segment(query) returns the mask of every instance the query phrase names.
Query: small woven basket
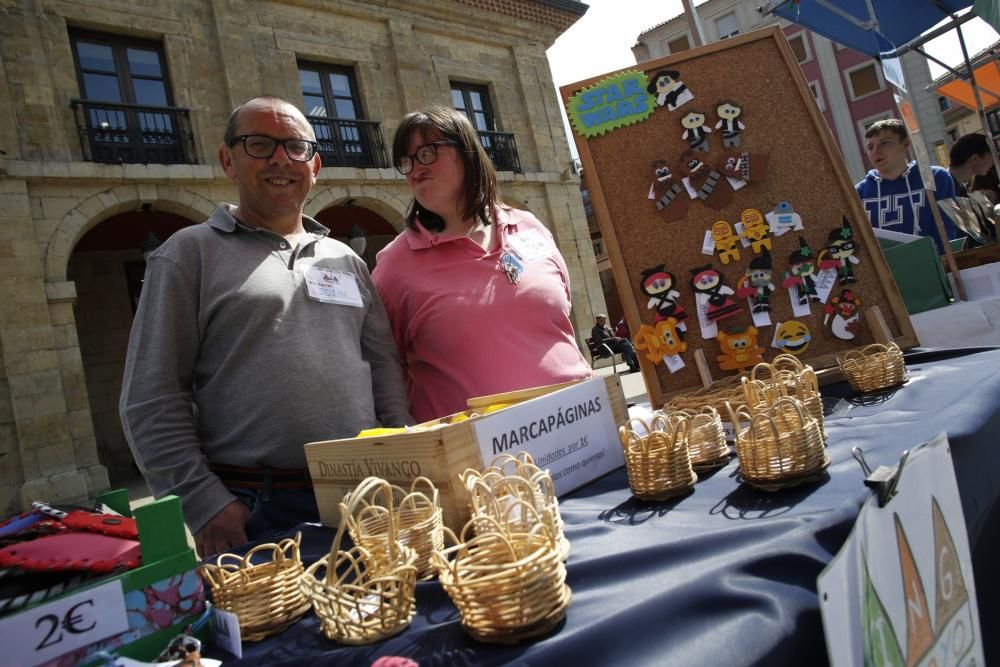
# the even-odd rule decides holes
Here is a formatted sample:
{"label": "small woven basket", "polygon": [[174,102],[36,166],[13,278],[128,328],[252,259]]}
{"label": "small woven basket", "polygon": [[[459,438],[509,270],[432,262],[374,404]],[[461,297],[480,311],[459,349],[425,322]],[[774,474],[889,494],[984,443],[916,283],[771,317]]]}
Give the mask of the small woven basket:
{"label": "small woven basket", "polygon": [[[517,524],[511,527],[517,531],[526,532],[531,526],[525,522],[536,516],[546,524],[556,537],[560,557],[566,561],[570,552],[570,543],[564,534],[564,526],[550,472],[537,468],[528,452],[519,452],[517,456],[500,455],[481,473],[471,469],[466,470],[461,478],[469,492],[469,505],[473,523],[479,517],[491,517],[496,521],[504,522],[510,519],[507,509],[515,500],[531,505],[535,510],[534,514],[520,515]],[[492,523],[476,523],[486,530],[491,529]]]}
{"label": "small woven basket", "polygon": [[787,354],[778,356],[772,364],[763,363],[757,365],[752,369],[750,377],[742,379],[745,398],[745,403],[753,413],[774,404],[777,399],[784,397],[792,397],[801,402],[811,416],[817,420],[822,436],[826,440],[822,397],[817,376],[811,366],[805,366],[796,358]]}
{"label": "small woven basket", "polygon": [[531,529],[523,533],[511,527],[519,523],[512,517],[535,513],[535,507],[516,500],[507,507],[507,515],[501,522],[489,516],[471,520],[464,526],[458,545],[436,552],[432,556],[441,584],[460,612],[462,625],[466,632],[479,641],[510,644],[550,632],[563,619],[572,594],[566,583],[565,565],[559,555],[556,537],[541,516],[530,519]]}
{"label": "small woven basket", "polygon": [[[624,451],[629,484],[635,498],[654,501],[663,500],[690,492],[697,480],[697,476],[692,467],[687,441],[690,422],[685,416],[676,413],[667,417],[660,413],[655,413],[650,423],[633,418],[618,430]],[[632,428],[633,423],[642,427],[642,434]]]}
{"label": "small woven basket", "polygon": [[724,416],[727,403],[737,407],[744,404],[744,396],[741,381],[742,375],[735,376],[728,376],[696,391],[676,395],[663,406],[663,411],[671,413],[686,410],[700,410],[704,407],[712,407]]}
{"label": "small woven basket", "polygon": [[[314,610],[320,619],[322,632],[327,638],[346,645],[369,644],[397,634],[408,626],[414,614],[414,601],[417,570],[417,553],[399,542],[394,514],[386,509],[392,502],[392,486],[384,480],[370,477],[366,479],[340,503],[341,522],[331,547],[331,552],[309,567],[299,581],[303,594],[312,602]],[[387,517],[387,550],[384,558],[377,558],[365,547],[357,545],[346,551],[339,550],[346,530],[361,499],[374,491],[373,486],[384,496],[376,505],[382,507]]]}
{"label": "small woven basket", "polygon": [[394,518],[397,529],[397,539],[400,543],[413,549],[417,555],[417,571],[419,579],[432,577],[435,571],[430,562],[430,553],[444,548],[444,538],[442,512],[438,498],[438,491],[431,481],[424,477],[417,477],[411,484],[409,491],[391,484],[391,507],[385,507],[379,504],[380,499],[385,499],[384,486],[371,486],[366,494],[357,498],[354,513],[348,524],[348,529],[354,543],[367,549],[375,559],[384,565],[389,562],[389,542],[390,522]]}
{"label": "small woven basket", "polygon": [[860,350],[852,350],[838,359],[838,365],[853,388],[857,391],[863,393],[875,392],[901,385],[906,382],[907,377],[905,364],[902,352],[894,342],[887,346],[875,343]]}
{"label": "small woven basket", "polygon": [[687,417],[689,424],[687,438],[687,444],[692,467],[697,474],[706,473],[724,466],[728,463],[731,455],[721,418],[719,413],[714,407],[706,406],[699,410],[684,410],[679,413]]}
{"label": "small woven basket", "polygon": [[808,413],[801,402],[789,397],[782,397],[765,410],[754,413],[744,406],[735,411],[729,410],[734,423],[748,422],[748,427],[737,430],[736,449],[740,464],[740,474],[743,480],[754,487],[770,491],[816,480],[829,463],[830,459],[826,452],[817,422]]}
{"label": "small woven basket", "polygon": [[[212,590],[213,604],[220,609],[236,614],[239,620],[242,640],[258,641],[283,631],[302,617],[310,609],[310,601],[300,592],[299,581],[304,571],[300,556],[301,533],[297,533],[294,538],[257,546],[241,557],[233,554],[221,554],[215,562],[199,566],[198,572],[209,584]],[[270,552],[270,560],[254,564],[254,560],[260,560]]]}

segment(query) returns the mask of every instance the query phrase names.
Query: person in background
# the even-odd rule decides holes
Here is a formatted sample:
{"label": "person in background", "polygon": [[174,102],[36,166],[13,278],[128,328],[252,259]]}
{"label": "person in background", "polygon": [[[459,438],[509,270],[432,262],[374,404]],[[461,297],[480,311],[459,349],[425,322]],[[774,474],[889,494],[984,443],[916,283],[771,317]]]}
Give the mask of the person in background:
{"label": "person in background", "polygon": [[405,222],[407,228],[379,253],[372,278],[384,302],[406,373],[411,412],[420,423],[465,410],[468,398],[592,377],[592,371],[577,346],[570,318],[571,296],[567,267],[548,230],[531,214],[502,204],[493,166],[468,118],[454,109],[435,106],[405,115],[394,134],[393,165],[406,179],[414,198]]}
{"label": "person in background", "polygon": [[177,494],[200,556],[223,552],[255,539],[272,539],[298,523],[319,520],[302,446],[307,442],[355,436],[362,429],[413,423],[407,411],[404,381],[385,312],[363,261],[348,246],[327,237],[329,230],[302,213],[320,166],[313,129],[299,109],[278,97],[258,97],[233,110],[218,154],[223,170],[238,186],[238,206],[223,204],[205,222],[176,232],[148,258],[143,290],[129,340],[120,409],[125,435],[154,496]]}
{"label": "person in background", "polygon": [[[939,253],[944,253],[944,247],[927,201],[924,185],[915,161],[907,160],[910,141],[904,123],[897,119],[885,119],[873,123],[865,133],[865,149],[873,168],[856,186],[872,227],[933,238]],[[940,200],[955,196],[954,181],[945,169],[933,165],[935,197]],[[958,238],[958,231],[950,219],[942,214],[942,219],[948,239]]]}
{"label": "person in background", "polygon": [[623,359],[627,364],[631,372],[638,372],[640,369],[634,348],[630,340],[618,336],[607,325],[607,316],[604,314],[599,314],[595,316],[595,325],[592,329],[592,342],[599,344],[606,344],[615,353],[620,353]]}
{"label": "person in background", "polygon": [[975,178],[986,176],[994,166],[993,159],[987,139],[983,134],[975,133],[969,133],[958,138],[949,150],[949,172],[955,183],[956,196],[968,196]]}

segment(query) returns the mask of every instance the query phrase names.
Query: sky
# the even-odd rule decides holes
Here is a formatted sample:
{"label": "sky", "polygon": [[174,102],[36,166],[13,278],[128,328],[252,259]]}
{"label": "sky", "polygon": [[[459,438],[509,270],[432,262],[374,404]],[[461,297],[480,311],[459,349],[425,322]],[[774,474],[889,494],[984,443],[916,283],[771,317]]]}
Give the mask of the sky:
{"label": "sky", "polygon": [[[682,0],[583,0],[589,7],[587,13],[559,38],[547,53],[556,88],[636,64],[631,49],[640,33],[683,12]],[[971,56],[1000,39],[992,27],[976,17],[963,26],[963,33]],[[926,49],[929,54],[950,65],[956,65],[962,61],[961,50],[954,30],[928,43]],[[930,61],[931,76],[935,78],[945,73],[944,69]],[[571,147],[575,156],[575,147],[571,141]]]}

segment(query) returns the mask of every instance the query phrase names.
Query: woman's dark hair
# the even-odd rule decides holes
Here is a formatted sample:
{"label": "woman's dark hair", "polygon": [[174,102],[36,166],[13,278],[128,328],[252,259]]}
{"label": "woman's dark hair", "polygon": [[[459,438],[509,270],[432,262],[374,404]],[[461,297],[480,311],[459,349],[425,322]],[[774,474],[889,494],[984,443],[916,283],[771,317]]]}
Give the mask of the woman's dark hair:
{"label": "woman's dark hair", "polygon": [[[457,110],[441,106],[432,106],[408,114],[402,119],[394,135],[392,150],[393,166],[408,153],[410,140],[414,132],[419,133],[425,143],[441,140],[457,141],[456,149],[463,163],[464,208],[463,219],[477,218],[487,225],[491,224],[497,207],[501,206],[494,165],[483,148],[476,131],[466,116]],[[436,213],[425,208],[414,198],[406,218],[406,226],[415,230],[415,220],[419,218],[421,225],[431,231],[438,232],[444,230],[444,220]]]}

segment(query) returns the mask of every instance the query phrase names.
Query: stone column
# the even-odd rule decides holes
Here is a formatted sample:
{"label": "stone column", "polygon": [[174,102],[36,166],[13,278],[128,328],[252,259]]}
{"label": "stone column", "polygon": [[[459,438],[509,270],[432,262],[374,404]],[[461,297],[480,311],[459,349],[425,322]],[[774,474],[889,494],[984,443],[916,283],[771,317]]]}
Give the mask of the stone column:
{"label": "stone column", "polygon": [[[19,499],[8,497],[8,503],[25,506],[37,498],[55,502],[79,501],[108,487],[107,472],[99,465],[91,428],[72,423],[70,413],[75,412],[75,422],[89,418],[89,407],[72,320],[69,325],[73,332],[53,326],[44,280],[44,267],[31,216],[26,181],[7,178],[3,172],[0,179],[0,292],[6,296],[0,304],[0,348],[22,472]],[[73,354],[60,351],[76,349],[76,367],[62,365],[72,361]],[[0,432],[3,425],[3,408],[0,400]],[[58,297],[60,288],[53,292]]]}

